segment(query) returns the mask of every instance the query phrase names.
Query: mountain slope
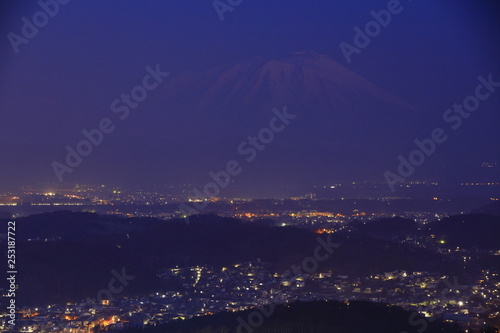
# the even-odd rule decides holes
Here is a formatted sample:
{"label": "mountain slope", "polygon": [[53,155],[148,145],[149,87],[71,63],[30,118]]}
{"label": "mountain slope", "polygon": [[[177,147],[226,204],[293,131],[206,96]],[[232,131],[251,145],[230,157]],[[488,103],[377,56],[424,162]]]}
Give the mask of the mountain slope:
{"label": "mountain slope", "polygon": [[[161,87],[159,99],[161,107],[151,111],[140,121],[153,128],[153,124],[164,124],[165,131],[151,133],[149,140],[154,142],[172,156],[199,156],[200,163],[213,164],[222,162],[214,160],[213,152],[228,154],[229,159],[234,158],[238,145],[250,135],[256,135],[263,128],[267,127],[273,115],[272,109],[287,106],[288,112],[296,116],[283,131],[275,134],[275,138],[263,154],[272,149],[272,153],[265,157],[266,163],[250,167],[243,177],[250,177],[257,173],[261,175],[260,183],[254,181],[251,185],[276,188],[279,183],[288,182],[292,179],[305,183],[324,181],[315,178],[332,173],[332,179],[369,178],[383,180],[382,174],[397,156],[406,150],[416,137],[423,135],[418,130],[419,113],[407,103],[339,64],[329,57],[312,52],[298,52],[274,59],[251,58],[237,63],[221,65],[201,71],[185,73],[167,78]],[[191,147],[192,152],[186,153],[184,146]]]}
{"label": "mountain slope", "polygon": [[[188,102],[199,111],[232,109],[237,103],[241,107],[248,105],[263,107],[276,107],[286,104],[297,107],[313,106],[317,109],[328,110],[336,108],[340,111],[347,109],[359,111],[363,109],[363,100],[382,103],[399,107],[403,109],[413,109],[410,105],[373,84],[339,64],[328,56],[309,51],[292,53],[282,58],[267,60],[260,58],[252,58],[240,63],[223,65],[198,73],[190,72],[174,77],[164,89],[166,96],[171,100],[182,103]],[[194,96],[198,97],[194,101],[190,98]]]}

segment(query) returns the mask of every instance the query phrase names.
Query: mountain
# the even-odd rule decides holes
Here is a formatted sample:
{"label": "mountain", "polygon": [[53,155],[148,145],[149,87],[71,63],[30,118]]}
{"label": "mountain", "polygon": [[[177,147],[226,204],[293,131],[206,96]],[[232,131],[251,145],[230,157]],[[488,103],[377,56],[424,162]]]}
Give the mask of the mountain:
{"label": "mountain", "polygon": [[[237,154],[237,146],[250,135],[256,136],[260,130],[268,126],[273,115],[272,108],[282,109],[286,106],[289,114],[297,115],[284,130],[274,134],[274,139],[264,153],[266,163],[250,167],[251,172],[242,177],[260,174],[258,181],[250,181],[252,186],[267,186],[275,189],[278,184],[294,180],[305,184],[332,179],[364,179],[369,178],[384,181],[383,172],[396,163],[396,159],[421,132],[415,132],[421,114],[409,104],[341,65],[328,56],[308,51],[292,53],[275,59],[251,58],[236,63],[224,64],[203,70],[188,72],[166,78],[160,89],[160,107],[155,110],[149,110],[147,116],[139,120],[147,126],[160,123],[164,125],[165,131],[150,133],[151,138],[158,146],[148,154],[157,154],[161,150],[173,157],[181,159],[191,158],[196,154],[199,162],[207,165],[224,163],[212,155],[226,154],[230,160]],[[185,170],[195,167],[186,165]]]}
{"label": "mountain", "polygon": [[281,58],[266,60],[259,57],[248,59],[240,63],[222,65],[200,72],[187,72],[172,79],[163,89],[167,98],[175,103],[186,104],[197,110],[199,114],[209,111],[210,113],[225,112],[236,112],[241,108],[251,107],[257,110],[288,105],[293,108],[313,108],[317,110],[343,112],[347,110],[362,113],[366,102],[378,102],[414,111],[413,107],[344,67],[328,56],[309,51],[292,53]]}
{"label": "mountain", "polygon": [[[201,118],[205,121],[196,130],[209,130],[212,125],[220,124],[221,120],[229,121],[232,126],[239,127],[250,124],[264,125],[256,120],[270,118],[272,108],[281,108],[286,105],[292,112],[301,116],[301,122],[310,122],[307,118],[310,113],[319,113],[323,116],[320,123],[327,123],[330,130],[338,126],[333,125],[340,122],[345,126],[365,126],[369,119],[377,120],[377,123],[397,125],[396,121],[415,117],[416,110],[410,105],[341,65],[328,56],[309,51],[292,53],[276,59],[265,59],[258,57],[247,59],[238,63],[220,65],[203,71],[196,72],[190,71],[168,79],[162,89],[167,109],[182,112],[187,116]],[[367,129],[376,124],[370,123]],[[197,126],[191,122],[190,126]]]}

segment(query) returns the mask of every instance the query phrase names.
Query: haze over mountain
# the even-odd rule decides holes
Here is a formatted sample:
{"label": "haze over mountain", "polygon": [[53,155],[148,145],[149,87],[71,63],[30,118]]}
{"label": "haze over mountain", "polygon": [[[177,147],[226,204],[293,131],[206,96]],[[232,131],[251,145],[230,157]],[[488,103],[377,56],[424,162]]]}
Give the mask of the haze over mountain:
{"label": "haze over mountain", "polygon": [[[235,63],[225,64],[197,72],[192,71],[168,78],[161,90],[162,108],[148,114],[148,126],[158,123],[164,124],[167,130],[150,134],[157,141],[169,146],[188,146],[201,156],[200,163],[214,168],[223,166],[228,159],[241,159],[237,152],[238,144],[247,139],[248,135],[257,135],[260,129],[269,126],[273,107],[281,110],[286,106],[289,113],[297,115],[283,131],[275,134],[275,138],[261,154],[266,161],[252,163],[247,167],[251,176],[247,181],[257,186],[293,183],[298,178],[305,184],[346,179],[380,178],[387,163],[375,165],[382,157],[393,158],[416,136],[409,128],[414,128],[420,113],[409,104],[344,67],[328,56],[309,51],[290,53],[276,59],[251,58]],[[220,152],[226,152],[227,160],[219,160]],[[215,152],[219,153],[216,161],[211,155]],[[255,181],[255,174],[259,174],[260,180]],[[245,171],[243,179],[250,177]],[[179,120],[178,114],[185,115]]]}
{"label": "haze over mountain", "polygon": [[[252,163],[240,178],[240,184],[249,195],[249,187],[259,188],[261,196],[282,195],[276,188],[283,184],[295,186],[334,182],[371,180],[384,182],[383,173],[388,170],[396,172],[399,155],[407,156],[415,148],[414,139],[427,139],[435,127],[430,125],[428,115],[338,63],[329,56],[310,51],[301,51],[274,58],[255,57],[198,71],[190,71],[168,78],[161,91],[162,108],[150,114],[149,122],[165,124],[167,131],[155,134],[158,141],[174,145],[194,146],[202,164],[216,169],[235,156],[238,144],[268,125],[272,109],[286,106],[289,112],[297,116],[284,131],[275,134],[275,139],[262,154],[265,160]],[[474,155],[482,155],[481,148],[470,155],[465,162],[451,146],[441,145],[433,161],[418,168],[417,179],[450,180],[457,185],[455,164],[459,162],[470,174],[479,173],[487,175]],[[442,120],[437,124],[450,134]],[[222,162],[219,152],[229,157]],[[411,86],[410,79],[402,85]],[[179,120],[178,114],[185,115]]]}
{"label": "haze over mountain", "polygon": [[[190,103],[192,108],[213,112],[228,109],[274,107],[285,104],[295,108],[313,108],[325,111],[348,109],[359,111],[363,106],[363,101],[373,102],[373,100],[406,108],[412,108],[408,104],[366,80],[338,63],[327,55],[319,54],[313,51],[303,51],[291,53],[277,59],[266,59],[259,57],[251,58],[238,63],[221,65],[204,71],[198,72],[189,71],[174,78],[163,89],[170,102]],[[197,99],[190,98],[197,94]]]}
{"label": "haze over mountain", "polygon": [[[148,110],[132,108],[126,121],[115,120],[119,130],[106,138],[106,146],[97,150],[74,175],[67,175],[66,180],[89,179],[88,174],[112,175],[106,179],[121,183],[125,182],[168,183],[183,182],[202,186],[209,181],[208,172],[223,170],[228,160],[238,160],[244,171],[223,195],[239,195],[253,197],[268,197],[288,195],[282,186],[298,187],[349,181],[385,181],[383,174],[386,170],[396,171],[398,155],[408,155],[415,147],[413,140],[429,137],[431,128],[425,113],[340,64],[329,56],[310,51],[300,51],[273,58],[254,57],[197,71],[191,71],[169,76],[146,102]],[[257,153],[255,161],[248,163],[238,149],[240,144],[266,127],[275,115],[272,110],[284,110],[295,116],[282,132],[275,133],[270,143]],[[417,177],[424,179],[431,174],[433,180],[443,175],[450,176],[454,171],[442,165],[437,169],[435,162],[425,164],[419,168]],[[441,152],[438,158],[451,166],[454,162],[449,152]],[[132,162],[141,164],[139,171],[121,167]],[[63,158],[64,150],[58,149],[52,156]],[[479,166],[475,159],[471,159],[464,163]],[[37,159],[40,154],[38,150],[30,156]],[[109,112],[114,119],[120,115]]]}
{"label": "haze over mountain", "polygon": [[[268,125],[263,121],[271,117],[270,109],[286,106],[299,117],[297,123],[306,124],[318,131],[336,135],[345,134],[355,127],[363,126],[366,131],[374,124],[362,125],[369,119],[378,120],[379,126],[401,127],[401,121],[415,120],[415,109],[405,102],[344,67],[328,56],[311,51],[301,51],[292,53],[276,59],[266,59],[258,57],[250,58],[237,63],[224,64],[199,72],[190,71],[168,79],[162,90],[168,112],[165,112],[165,117],[181,112],[186,113],[186,124],[212,140],[218,137],[213,130],[224,118],[224,125],[233,129],[228,132],[242,139],[241,128],[248,128],[249,124],[262,127]],[[172,137],[185,140],[193,136],[183,128],[172,133]],[[192,117],[200,118],[204,121],[193,122]],[[321,121],[312,122],[319,114]]]}
{"label": "haze over mountain", "polygon": [[[495,5],[462,0],[451,3],[437,3],[429,0],[402,4],[403,10],[348,64],[339,47],[340,42],[353,43],[354,26],[362,27],[373,18],[370,12],[385,9],[388,2],[318,2],[312,5],[299,1],[255,1],[243,4],[220,20],[211,2],[169,2],[154,0],[149,4],[111,0],[105,4],[93,1],[62,5],[55,19],[15,52],[9,38],[4,38],[0,54],[3,66],[0,82],[2,149],[0,184],[5,187],[58,182],[50,163],[66,159],[66,146],[75,147],[84,137],[81,131],[95,129],[103,118],[111,118],[117,127],[73,173],[66,175],[65,182],[126,185],[189,183],[204,186],[209,170],[221,170],[228,160],[242,158],[236,150],[240,143],[269,124],[273,108],[288,106],[289,112],[298,115],[252,163],[244,166],[244,171],[228,191],[260,197],[272,197],[276,187],[383,179],[383,171],[397,167],[397,155],[406,155],[416,148],[412,140],[428,137],[432,129],[443,125],[442,112],[473,93],[479,75],[497,77],[498,21],[493,13]],[[481,162],[499,162],[498,97],[496,92],[462,126],[413,176],[412,180],[488,181],[498,177],[498,168],[480,169]],[[158,65],[169,77],[147,95],[123,122],[111,109],[110,104],[142,83],[146,67]],[[30,19],[41,8],[36,1],[5,4],[2,34],[22,34],[23,17]]]}

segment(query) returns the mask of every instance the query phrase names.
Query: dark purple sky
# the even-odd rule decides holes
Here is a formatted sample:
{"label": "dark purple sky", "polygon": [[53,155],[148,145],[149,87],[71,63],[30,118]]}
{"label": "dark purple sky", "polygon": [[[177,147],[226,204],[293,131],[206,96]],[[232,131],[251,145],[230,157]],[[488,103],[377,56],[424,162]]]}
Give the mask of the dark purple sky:
{"label": "dark purple sky", "polygon": [[[369,11],[386,9],[388,1],[343,1],[247,0],[225,14],[222,23],[210,1],[83,1],[73,0],[59,8],[59,12],[15,53],[7,36],[11,32],[21,35],[22,17],[32,18],[40,8],[35,1],[4,1],[1,6],[0,91],[0,188],[37,183],[58,182],[50,163],[64,160],[66,145],[75,146],[82,138],[81,130],[95,128],[103,117],[116,118],[110,109],[111,102],[140,83],[146,73],[145,67],[158,65],[173,77],[188,71],[200,72],[226,63],[241,63],[250,58],[278,59],[294,51],[310,50],[329,56],[343,66],[414,106],[420,112],[408,138],[402,136],[398,147],[388,147],[375,157],[359,158],[359,151],[340,149],[331,155],[326,147],[337,144],[329,136],[315,137],[315,124],[324,124],[323,114],[294,110],[300,117],[276,138],[254,162],[245,166],[237,184],[242,188],[250,184],[267,188],[285,184],[302,185],[358,180],[384,181],[383,171],[397,169],[397,155],[406,155],[414,148],[413,139],[428,137],[433,128],[443,126],[442,116],[445,110],[474,92],[478,76],[491,74],[500,82],[498,22],[499,11],[494,1],[401,1],[402,11],[358,54],[354,54],[350,65],[346,62],[339,47],[340,42],[353,43],[355,25],[362,27],[372,19]],[[206,116],[198,118],[195,112],[166,108],[168,92],[160,85],[122,122],[117,122],[115,130],[65,179],[68,183],[79,182],[126,184],[187,182],[205,184],[209,171],[222,169],[229,160],[241,158],[236,149],[240,142],[269,122],[271,110],[256,110],[255,122],[247,122],[242,114],[237,134],[225,128],[235,126],[235,120],[217,114],[217,126],[205,125]],[[480,167],[481,161],[500,162],[499,120],[500,88],[456,131],[451,131],[449,140],[408,179],[437,179],[454,183],[466,180],[499,179],[498,167],[486,170]],[[361,145],[368,118],[344,125],[355,134],[348,142],[354,145]],[[192,130],[187,139],[175,141],[169,133]],[[209,140],[199,131],[200,125],[215,134]],[[188,96],[195,101],[204,91]],[[329,163],[339,166],[334,171]],[[380,131],[382,139],[388,133]]]}

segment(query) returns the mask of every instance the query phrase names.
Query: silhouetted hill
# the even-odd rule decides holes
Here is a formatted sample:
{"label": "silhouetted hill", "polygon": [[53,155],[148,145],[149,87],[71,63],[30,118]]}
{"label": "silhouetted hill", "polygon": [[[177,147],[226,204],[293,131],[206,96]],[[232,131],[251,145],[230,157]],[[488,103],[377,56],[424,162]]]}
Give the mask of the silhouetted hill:
{"label": "silhouetted hill", "polygon": [[430,224],[430,229],[431,233],[436,234],[444,239],[447,247],[477,248],[489,250],[500,250],[500,243],[497,236],[500,234],[500,216],[495,216],[483,214],[466,214],[448,217]]}
{"label": "silhouetted hill", "polygon": [[[393,227],[396,234],[413,230],[413,223],[401,219],[372,222],[353,232],[342,232],[330,235],[320,235],[301,229],[289,227],[273,227],[210,215],[192,217],[189,225],[182,220],[161,221],[152,219],[128,219],[84,213],[59,212],[31,216],[17,221],[17,233],[24,239],[33,238],[42,233],[39,241],[19,241],[17,245],[18,259],[23,268],[19,275],[19,283],[24,287],[19,289],[18,300],[24,304],[45,304],[94,297],[99,290],[107,287],[113,269],[120,271],[124,266],[128,275],[138,276],[121,295],[138,295],[169,287],[156,275],[160,270],[175,266],[212,265],[217,267],[258,259],[270,263],[275,271],[285,271],[313,254],[320,237],[323,241],[341,244],[328,259],[320,263],[319,270],[354,276],[363,276],[401,269],[412,271],[433,271],[456,275],[461,271],[459,264],[442,255],[427,249],[393,240],[390,231]],[[385,239],[372,233],[380,226],[384,226],[389,234]]]}
{"label": "silhouetted hill", "polygon": [[494,201],[482,207],[474,210],[471,212],[474,214],[487,214],[491,215],[500,216],[500,201]]}
{"label": "silhouetted hill", "polygon": [[[210,316],[199,317],[188,320],[174,322],[144,329],[130,329],[123,332],[128,333],[193,333],[197,332],[212,333],[218,332],[259,333],[300,333],[304,332],[325,333],[339,332],[344,333],[357,333],[361,332],[382,333],[420,332],[437,333],[455,333],[462,332],[457,326],[442,322],[438,320],[432,322],[403,309],[385,304],[357,301],[352,301],[347,303],[334,301],[318,301],[306,303],[299,302],[271,307],[267,306],[262,309],[271,314],[267,318],[257,309],[248,310],[235,313],[222,313]],[[251,326],[248,322],[248,318],[253,318],[252,323],[257,323]]]}
{"label": "silhouetted hill", "polygon": [[407,235],[414,235],[419,233],[419,225],[415,221],[399,217],[393,218],[385,218],[373,221],[363,222],[359,221],[355,221],[350,224],[357,231],[361,233],[365,233],[379,238],[388,238],[403,237]]}
{"label": "silhouetted hill", "polygon": [[124,219],[116,216],[108,215],[99,215],[95,213],[63,211],[57,211],[55,212],[38,214],[16,219],[16,224],[18,228],[16,236],[17,240],[40,239],[38,240],[51,239],[68,240],[81,241],[97,237],[109,235],[123,234],[143,230],[161,222],[155,219],[142,218]]}

